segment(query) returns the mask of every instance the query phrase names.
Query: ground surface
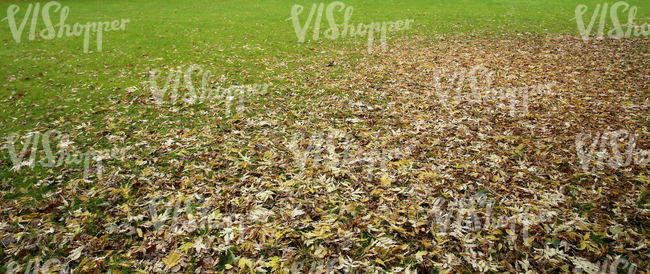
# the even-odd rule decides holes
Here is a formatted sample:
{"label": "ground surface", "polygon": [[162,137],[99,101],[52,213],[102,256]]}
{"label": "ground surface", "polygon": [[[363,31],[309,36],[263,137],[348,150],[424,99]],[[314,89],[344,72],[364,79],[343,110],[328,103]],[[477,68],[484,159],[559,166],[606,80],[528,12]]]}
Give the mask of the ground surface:
{"label": "ground surface", "polygon": [[[589,16],[596,3],[560,2],[542,4],[517,1],[471,3],[467,1],[398,4],[387,1],[368,3],[345,2],[355,8],[354,23],[415,18],[414,29],[390,35],[388,51],[368,53],[364,39],[343,38],[299,43],[288,19],[293,2],[223,2],[191,1],[126,3],[93,1],[68,3],[71,22],[132,18],[125,32],[106,32],[103,52],[83,53],[81,37],[28,41],[26,28],[21,44],[13,41],[7,23],[0,23],[0,36],[3,40],[0,133],[18,137],[15,147],[24,161],[48,159],[42,142],[32,154],[28,138],[55,129],[69,136],[68,154],[104,150],[100,177],[94,160],[85,181],[83,164],[68,163],[47,168],[42,165],[15,167],[6,142],[0,160],[0,272],[11,266],[24,270],[31,261],[57,259],[79,272],[232,272],[302,272],[328,268],[343,272],[427,272],[558,273],[585,271],[619,262],[618,271],[627,274],[634,262],[637,273],[647,273],[650,238],[650,195],[647,162],[649,143],[650,44],[647,39],[579,39],[572,13],[578,4],[589,5]],[[265,84],[269,87],[252,90],[241,107],[223,96],[201,102],[157,103],[148,80],[150,70],[186,69],[194,63],[214,73],[210,87]],[[636,21],[647,23],[650,6],[629,2],[640,7]],[[462,77],[473,69],[483,74],[474,81]],[[61,138],[52,137],[52,149],[58,157]],[[20,16],[28,3],[20,1]]]}

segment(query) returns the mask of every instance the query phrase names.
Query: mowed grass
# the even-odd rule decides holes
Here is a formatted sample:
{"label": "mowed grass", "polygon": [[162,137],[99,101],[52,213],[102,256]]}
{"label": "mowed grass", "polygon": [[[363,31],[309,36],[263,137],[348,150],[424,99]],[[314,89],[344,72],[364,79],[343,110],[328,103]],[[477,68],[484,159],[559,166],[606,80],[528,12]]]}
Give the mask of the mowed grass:
{"label": "mowed grass", "polygon": [[[30,129],[40,122],[49,123],[56,119],[89,110],[110,95],[122,95],[127,86],[140,86],[146,71],[165,66],[186,66],[199,63],[217,75],[222,74],[243,84],[263,82],[260,71],[269,71],[259,61],[271,58],[299,58],[303,56],[326,56],[344,45],[355,43],[362,49],[366,46],[365,37],[330,39],[324,38],[322,32],[329,27],[324,15],[321,26],[321,37],[317,42],[311,39],[314,22],[307,32],[307,41],[299,44],[289,17],[291,8],[295,3],[306,7],[300,17],[303,23],[314,2],[272,1],[63,1],[62,6],[70,6],[67,24],[130,19],[125,31],[111,31],[104,33],[102,52],[97,52],[95,34],[90,37],[90,53],[83,53],[83,37],[70,37],[28,40],[30,23],[26,24],[20,44],[14,41],[6,20],[0,23],[0,36],[3,43],[0,52],[0,78],[4,81],[0,99],[17,98],[21,100],[5,101],[0,118],[0,135]],[[578,35],[574,17],[575,6],[582,4],[589,6],[586,21],[599,1],[389,1],[383,0],[370,3],[362,1],[345,1],[346,6],[354,6],[354,13],[351,20],[353,24],[414,19],[415,23],[411,30],[389,33],[389,40],[400,36],[423,35],[435,40],[435,34],[452,35],[466,33],[562,33]],[[650,6],[642,1],[627,1],[631,5],[639,6],[636,23],[649,22]],[[37,1],[9,1],[0,3],[3,14],[12,3],[22,8],[16,16],[19,25],[29,4]],[[297,66],[268,72],[274,76],[299,69]],[[73,88],[77,88],[77,101],[61,101],[71,94]],[[36,33],[45,27],[39,16]],[[335,13],[338,24],[343,22],[342,13]],[[58,23],[58,13],[52,13],[53,24]],[[9,75],[16,75],[16,81],[7,81]],[[85,115],[84,119],[94,120],[92,115]],[[57,106],[68,106],[58,110],[52,110]]]}

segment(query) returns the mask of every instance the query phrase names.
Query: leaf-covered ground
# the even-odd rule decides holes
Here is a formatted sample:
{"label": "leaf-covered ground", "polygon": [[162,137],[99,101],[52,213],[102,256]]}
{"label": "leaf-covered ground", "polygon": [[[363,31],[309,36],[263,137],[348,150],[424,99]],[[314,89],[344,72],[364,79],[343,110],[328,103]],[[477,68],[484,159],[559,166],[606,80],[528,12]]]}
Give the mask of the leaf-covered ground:
{"label": "leaf-covered ground", "polygon": [[[472,273],[477,272],[543,273],[594,272],[597,263],[621,261],[636,263],[637,273],[648,273],[650,225],[648,168],[643,158],[622,167],[598,166],[597,159],[614,159],[617,153],[609,146],[582,169],[575,137],[623,130],[638,135],[635,151],[649,149],[650,42],[643,39],[584,41],[571,36],[510,35],[488,37],[478,36],[439,37],[434,40],[412,38],[391,43],[388,52],[365,53],[363,47],[332,52],[329,57],[296,55],[295,59],[266,59],[268,90],[251,95],[245,102],[245,113],[226,118],[223,101],[215,100],[198,104],[158,105],[149,91],[146,72],[134,73],[143,83],[120,96],[109,96],[97,112],[103,116],[101,124],[63,118],[55,124],[39,125],[33,131],[43,132],[56,127],[68,127],[75,148],[84,152],[99,144],[114,148],[114,154],[125,157],[105,161],[102,176],[83,181],[82,170],[63,166],[48,171],[32,186],[15,187],[12,177],[2,180],[0,217],[0,239],[4,262],[16,261],[24,269],[31,260],[56,258],[82,273],[120,269],[124,272],[237,273],[259,272],[287,273],[335,269],[341,273],[404,272]],[[445,90],[462,72],[481,66],[494,80],[460,81],[451,92]],[[26,195],[30,188],[49,189],[43,200]],[[272,68],[302,66],[300,70],[274,75]],[[627,155],[626,139],[615,141],[622,155]]]}

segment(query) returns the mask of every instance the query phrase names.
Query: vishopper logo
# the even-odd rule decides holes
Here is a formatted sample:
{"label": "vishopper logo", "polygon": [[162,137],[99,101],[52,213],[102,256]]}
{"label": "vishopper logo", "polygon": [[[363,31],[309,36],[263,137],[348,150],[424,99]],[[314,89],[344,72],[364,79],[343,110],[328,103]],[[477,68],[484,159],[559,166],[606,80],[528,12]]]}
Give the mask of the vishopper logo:
{"label": "vishopper logo", "polygon": [[626,259],[622,258],[618,257],[612,260],[610,265],[610,259],[606,259],[603,261],[599,261],[594,264],[589,262],[585,260],[580,260],[574,259],[573,262],[575,266],[575,273],[581,273],[585,272],[591,274],[604,274],[608,273],[610,274],[625,273],[624,270],[627,269],[627,274],[635,274],[637,269],[637,264],[631,262]]}
{"label": "vishopper logo", "polygon": [[[96,169],[97,173],[97,178],[101,180],[103,170],[102,161],[105,159],[123,159],[126,151],[122,150],[119,156],[120,150],[114,149],[111,155],[105,151],[88,151],[79,153],[74,147],[69,139],[69,135],[63,134],[57,130],[51,130],[43,134],[42,140],[39,132],[31,132],[24,137],[22,142],[23,146],[19,153],[17,153],[16,144],[21,138],[20,135],[14,133],[10,134],[6,137],[7,141],[0,148],[8,150],[10,158],[13,164],[12,170],[16,172],[25,167],[33,168],[36,164],[36,158],[37,156],[39,139],[41,139],[43,150],[45,157],[38,162],[45,168],[64,166],[72,167],[83,163],[84,172],[83,176],[84,180],[88,180],[91,160],[96,161],[97,165]],[[60,138],[58,146],[59,150],[58,155],[58,159],[52,151],[50,138]],[[29,161],[23,161],[24,157],[29,153]]]}
{"label": "vishopper logo", "polygon": [[[203,235],[208,234],[215,234],[224,239],[225,245],[215,246],[215,250],[227,256],[235,256],[230,250],[230,244],[239,243],[249,237],[254,237],[254,228],[244,224],[259,221],[266,222],[273,215],[265,210],[252,210],[245,214],[235,213],[224,213],[220,212],[218,203],[215,202],[216,197],[205,197],[199,194],[193,194],[187,195],[180,194],[176,195],[149,197],[142,202],[138,207],[145,209],[142,213],[119,221],[111,222],[104,225],[106,233],[114,235],[121,234],[143,237],[161,237],[165,238],[185,235],[198,232]],[[326,264],[322,261],[312,263],[308,273],[320,273],[313,271],[325,270],[330,271],[335,269],[347,273],[353,269],[352,265],[342,257],[329,260]],[[272,203],[275,194],[268,190],[264,190],[254,195],[258,203]],[[310,266],[296,261],[288,268],[283,268],[289,273],[303,273]],[[305,213],[295,208],[291,217],[296,218]],[[18,264],[14,262],[13,269],[21,269]],[[28,265],[26,269],[32,269]],[[210,242],[204,244],[209,246]]]}
{"label": "vishopper logo", "polygon": [[488,101],[495,101],[494,106],[499,109],[508,109],[510,116],[522,115],[527,116],[531,97],[538,95],[547,95],[552,93],[551,89],[557,84],[553,82],[541,85],[492,88],[494,81],[493,77],[495,73],[481,65],[477,65],[470,68],[458,67],[452,69],[448,68],[442,68],[436,69],[433,73],[433,86],[427,92],[427,97],[434,97],[444,106],[462,102],[475,103],[482,103]]}
{"label": "vishopper logo", "polygon": [[[638,8],[635,6],[630,7],[628,3],[624,1],[618,1],[609,8],[609,16],[614,28],[609,30],[607,33],[608,37],[615,39],[630,38],[633,34],[637,37],[650,35],[650,26],[647,22],[640,26],[634,23]],[[589,40],[589,36],[600,13],[597,35],[597,39],[603,39],[605,25],[608,12],[608,4],[604,3],[603,5],[597,4],[588,25],[585,28],[585,22],[582,16],[587,13],[588,7],[585,5],[578,5],[575,10],[575,16],[572,20],[576,20],[577,25],[580,35],[585,42]],[[622,25],[618,17],[619,11],[624,14],[627,10],[627,23]],[[624,32],[623,26],[628,27]]]}
{"label": "vishopper logo", "polygon": [[[210,70],[204,70],[200,65],[191,65],[183,72],[180,67],[170,69],[163,84],[159,86],[158,79],[162,73],[160,69],[154,69],[148,72],[149,81],[144,83],[146,89],[152,92],[156,103],[161,104],[165,102],[169,102],[174,105],[181,100],[186,103],[190,104],[201,103],[210,101],[214,102],[223,100],[226,107],[226,115],[230,117],[231,106],[232,102],[236,100],[237,106],[237,112],[241,115],[244,111],[244,103],[247,97],[255,93],[266,93],[269,86],[268,84],[244,85],[236,85],[225,88],[218,86],[214,86],[215,80],[211,80],[212,74]],[[197,75],[197,84],[200,78],[200,87],[195,87],[192,76]],[[183,81],[183,86],[180,85]]]}
{"label": "vishopper logo", "polygon": [[[580,165],[584,171],[589,171],[589,165],[595,162],[591,170],[592,174],[598,171],[604,169],[605,165],[613,169],[629,166],[632,163],[645,166],[650,160],[650,150],[636,150],[636,143],[638,139],[638,134],[632,134],[625,130],[614,131],[591,134],[580,133],[575,136],[575,146]],[[620,149],[624,149],[623,153]]]}
{"label": "vishopper logo", "polygon": [[302,133],[295,133],[287,144],[288,149],[292,151],[298,169],[312,171],[319,170],[330,171],[336,175],[344,173],[354,176],[366,174],[369,180],[373,180],[375,174],[379,173],[382,185],[390,184],[390,171],[393,167],[401,169],[406,168],[410,162],[409,158],[415,147],[414,145],[405,145],[401,147],[387,148],[371,148],[362,145],[350,134],[341,130],[334,129],[326,131],[313,132],[309,138]]}
{"label": "vishopper logo", "polygon": [[[196,194],[187,196],[178,196],[171,199],[171,207],[158,198],[154,198],[149,202],[149,215],[150,221],[145,224],[144,229],[151,228],[159,234],[166,225],[172,234],[181,234],[185,232],[192,232],[198,229],[204,229],[208,231],[215,228],[214,224],[221,215],[219,210],[204,206],[207,200],[201,195]],[[108,228],[110,233],[114,232],[118,227],[111,224]],[[159,213],[158,208],[161,205],[165,206],[164,211]],[[136,228],[136,233],[142,233],[142,228]],[[180,207],[184,204],[184,208]],[[170,221],[169,225],[166,224]]]}
{"label": "vishopper logo", "polygon": [[317,273],[334,273],[335,268],[340,273],[349,274],[352,269],[352,266],[342,265],[347,262],[342,258],[339,261],[338,257],[330,260],[325,263],[322,258],[319,262],[314,261],[308,271],[304,271],[309,264],[305,265],[304,263],[300,262],[294,262],[291,266],[290,273],[295,274],[310,273],[308,274]]}
{"label": "vishopper logo", "polygon": [[[362,37],[367,35],[368,47],[368,52],[372,52],[375,33],[381,32],[381,39],[382,51],[386,51],[387,47],[386,38],[387,32],[406,30],[410,29],[410,24],[414,22],[413,18],[404,21],[400,20],[393,22],[374,22],[367,24],[360,23],[356,26],[349,24],[351,18],[353,13],[353,6],[347,6],[342,2],[337,1],[329,4],[326,10],[324,3],[317,4],[313,4],[310,12],[304,24],[301,27],[299,16],[303,11],[304,7],[300,5],[294,5],[291,10],[291,17],[285,20],[292,20],[294,29],[300,43],[305,41],[306,34],[315,14],[316,16],[313,29],[312,40],[317,41],[320,36],[321,22],[324,10],[330,28],[324,31],[324,37],[333,40],[340,37],[344,38],[348,36],[353,37],[358,36]],[[342,12],[345,9],[343,24],[337,24],[335,19],[334,12]]]}
{"label": "vishopper logo", "polygon": [[68,263],[63,264],[59,259],[50,259],[44,262],[41,267],[41,260],[35,259],[31,260],[22,267],[18,262],[12,261],[6,266],[7,274],[21,273],[24,268],[24,273],[52,273],[59,269],[59,273],[71,273],[72,269]]}
{"label": "vishopper logo", "polygon": [[[72,250],[70,255],[66,258],[62,258],[65,263],[58,259],[49,259],[44,262],[39,258],[31,259],[26,263],[21,265],[21,264],[15,261],[10,261],[6,266],[6,274],[29,273],[35,274],[36,273],[57,273],[61,274],[80,273],[76,271],[80,269],[86,270],[90,264],[86,264],[82,263],[81,267],[79,266],[73,268],[70,264],[73,261],[79,258],[85,246],[81,246]],[[105,274],[116,274],[122,272],[116,272],[112,270],[108,270]]]}
{"label": "vishopper logo", "polygon": [[[10,5],[7,10],[7,17],[1,20],[7,20],[13,36],[16,42],[20,44],[22,34],[31,14],[32,15],[28,40],[36,40],[36,30],[39,12],[40,10],[42,17],[45,28],[38,33],[44,40],[50,40],[55,37],[62,38],[64,34],[68,37],[73,36],[80,36],[83,32],[84,36],[84,53],[89,53],[89,43],[91,28],[93,33],[96,33],[97,51],[102,52],[103,31],[107,31],[126,30],[126,23],[130,22],[130,19],[115,20],[111,22],[90,22],[83,24],[76,23],[72,26],[65,23],[70,11],[68,6],[63,7],[59,2],[53,1],[45,4],[41,11],[40,8],[40,3],[33,4],[29,4],[21,22],[18,28],[15,17],[21,8],[17,5]],[[50,11],[54,6],[54,13],[60,10],[59,23],[53,26],[50,16]],[[59,26],[58,33],[54,27]]]}
{"label": "vishopper logo", "polygon": [[[226,245],[230,245],[233,239],[243,239],[251,228],[244,226],[244,222],[259,220],[265,221],[269,218],[268,212],[254,211],[244,214],[222,214],[214,201],[215,197],[205,197],[199,194],[193,194],[187,195],[179,194],[166,197],[151,197],[139,205],[147,209],[139,215],[130,217],[121,221],[104,224],[107,234],[123,234],[130,235],[167,237],[169,235],[185,235],[189,233],[199,232],[203,234],[219,232],[220,236],[224,238]],[[273,194],[271,191],[263,191],[254,196],[262,203],[271,202]],[[239,222],[238,228],[232,223]]]}
{"label": "vishopper logo", "polygon": [[524,244],[528,246],[533,239],[529,237],[529,227],[551,221],[557,214],[552,211],[545,212],[541,211],[536,215],[534,214],[521,212],[510,217],[495,214],[495,199],[488,199],[487,193],[479,192],[470,197],[455,198],[449,201],[444,198],[436,198],[431,208],[428,213],[431,217],[428,224],[432,226],[432,230],[444,235],[448,234],[452,236],[462,238],[467,231],[472,231],[477,232],[483,229],[498,228],[505,228],[513,232],[508,235],[509,245],[514,245],[515,241],[518,237],[516,233],[518,224],[521,228],[521,238]]}

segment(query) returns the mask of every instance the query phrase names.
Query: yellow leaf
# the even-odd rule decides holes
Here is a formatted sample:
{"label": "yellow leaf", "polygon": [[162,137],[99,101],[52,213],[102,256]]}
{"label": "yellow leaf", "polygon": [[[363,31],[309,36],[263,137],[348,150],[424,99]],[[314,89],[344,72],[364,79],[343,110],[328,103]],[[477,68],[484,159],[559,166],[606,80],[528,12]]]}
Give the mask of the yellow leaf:
{"label": "yellow leaf", "polygon": [[586,246],[586,242],[583,241],[580,246],[579,250],[584,250]]}
{"label": "yellow leaf", "polygon": [[415,256],[417,260],[422,260],[422,256],[424,256],[428,254],[428,252],[426,251],[420,251],[416,253]]}
{"label": "yellow leaf", "polygon": [[413,161],[409,160],[403,159],[405,160],[402,160],[390,163],[396,166],[401,169],[404,169],[408,163],[412,162]]}
{"label": "yellow leaf", "polygon": [[381,264],[381,265],[385,266],[384,262],[380,259],[378,258],[377,257],[374,261],[377,263]]}
{"label": "yellow leaf", "polygon": [[390,186],[391,180],[389,179],[387,174],[384,174],[382,178],[381,176],[380,182],[381,180],[381,185],[382,187],[386,187]]}
{"label": "yellow leaf", "polygon": [[274,257],[270,257],[267,263],[266,262],[266,267],[271,267],[271,270],[274,271],[278,269],[279,268],[278,263],[279,257],[275,256]]}
{"label": "yellow leaf", "polygon": [[194,243],[190,242],[189,242],[187,243],[186,243],[179,247],[179,251],[180,249],[183,253],[187,253],[190,248],[194,247]]}
{"label": "yellow leaf", "polygon": [[88,263],[88,257],[85,257],[80,263],[80,265],[82,265],[86,264],[87,261]]}
{"label": "yellow leaf", "polygon": [[445,240],[442,238],[440,238],[436,236],[434,236],[436,240],[438,243],[438,245],[441,245],[449,241],[450,240]]}
{"label": "yellow leaf", "polygon": [[277,231],[275,234],[275,239],[281,239],[284,234],[284,232],[282,231]]}
{"label": "yellow leaf", "polygon": [[179,263],[182,256],[182,254],[175,252],[177,251],[172,251],[167,258],[164,258],[162,259],[165,264],[166,264],[168,268],[172,268],[178,264]]}
{"label": "yellow leaf", "polygon": [[251,264],[250,260],[249,260],[245,258],[241,258],[238,263],[238,267],[239,267],[241,271],[242,269],[243,271],[244,267],[249,267],[247,268],[251,269]]}
{"label": "yellow leaf", "polygon": [[527,246],[531,246],[529,245],[533,242],[535,238],[534,237],[530,237],[524,240]]}

